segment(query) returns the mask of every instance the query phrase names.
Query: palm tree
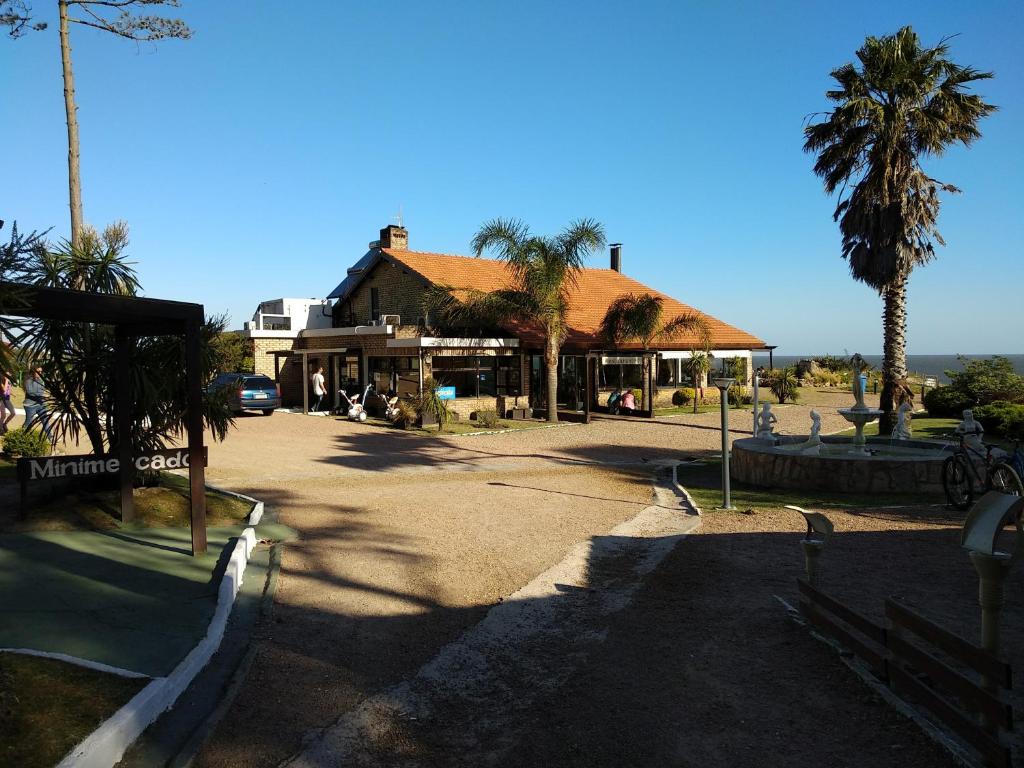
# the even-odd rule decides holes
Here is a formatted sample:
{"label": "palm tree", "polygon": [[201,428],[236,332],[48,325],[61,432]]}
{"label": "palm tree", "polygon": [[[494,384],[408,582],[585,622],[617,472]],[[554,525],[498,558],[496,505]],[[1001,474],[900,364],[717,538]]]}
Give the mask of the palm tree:
{"label": "palm tree", "polygon": [[908,25],[891,36],[867,38],[857,54],[861,67],[848,62],[831,73],[838,87],[825,93],[836,106],[822,121],[806,126],[804,151],[818,153],[814,168],[829,195],[840,189],[840,199],[834,213],[842,234],[842,256],[848,261],[852,275],[878,291],[884,302],[884,353],[881,407],[884,412],[880,429],[885,432],[892,428],[896,382],[906,377],[905,344],[907,283],[914,267],[935,258],[933,241],[944,244],[936,225],[940,205],[938,191],[957,192],[957,188],[928,176],[921,167],[921,158],[942,155],[949,146],[958,142],[968,146],[981,135],[977,123],[997,109],[968,91],[968,84],[993,77],[991,73],[960,66],[948,59],[949,48],[945,39],[933,48],[923,48],[917,35]]}
{"label": "palm tree", "polygon": [[698,413],[698,392],[700,387],[700,383],[711,368],[711,359],[708,349],[708,345],[705,343],[703,351],[691,350],[691,357],[686,361],[685,366],[692,378],[694,391],[693,404],[693,413]]}
{"label": "palm tree", "polygon": [[478,258],[486,250],[493,250],[510,268],[512,284],[503,290],[485,291],[440,285],[431,286],[424,296],[424,308],[429,313],[437,313],[448,326],[519,323],[538,328],[544,338],[548,420],[557,423],[557,382],[559,354],[568,331],[567,318],[570,291],[576,286],[578,276],[589,253],[605,245],[603,226],[591,219],[582,219],[574,222],[560,234],[552,237],[533,235],[525,224],[516,220],[499,218],[485,223],[473,238],[471,246]]}
{"label": "palm tree", "polygon": [[706,346],[710,333],[709,328],[703,316],[694,312],[682,313],[668,320],[664,318],[664,298],[648,294],[623,294],[610,304],[602,320],[600,332],[609,342],[616,346],[631,341],[639,342],[644,353],[642,360],[642,378],[645,383],[650,401],[647,409],[653,416],[653,378],[647,353],[655,340],[670,339],[686,332],[697,334]]}

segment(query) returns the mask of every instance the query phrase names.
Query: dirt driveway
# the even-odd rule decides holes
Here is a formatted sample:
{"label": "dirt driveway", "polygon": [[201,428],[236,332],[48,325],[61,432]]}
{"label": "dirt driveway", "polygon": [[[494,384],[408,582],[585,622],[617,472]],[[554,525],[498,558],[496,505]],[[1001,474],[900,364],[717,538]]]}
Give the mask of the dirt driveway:
{"label": "dirt driveway", "polygon": [[[798,664],[802,654],[811,654],[816,667],[832,663],[810,639],[792,634],[772,608],[743,630],[750,593],[739,580],[723,590],[716,581],[732,575],[716,570],[717,550],[677,546],[685,521],[676,501],[652,493],[652,475],[659,464],[714,452],[718,447],[717,413],[641,422],[606,421],[489,436],[437,439],[334,420],[283,414],[243,419],[225,444],[210,446],[210,482],[262,497],[302,538],[286,546],[273,620],[257,629],[257,659],[238,697],[195,763],[200,766],[350,765],[754,765],[756,753],[730,749],[731,723],[749,713],[783,738],[799,727],[794,718],[816,716],[801,699],[803,686],[827,686],[825,716],[848,717],[857,730],[835,729],[825,749],[850,747],[850,757],[835,764],[945,765],[918,733],[840,673],[822,677]],[[774,706],[770,647],[734,643],[742,632],[787,632],[790,685]],[[764,764],[821,764],[798,746]],[[753,687],[721,670],[750,662],[757,654]],[[793,405],[779,411],[781,424],[806,424],[808,408]],[[710,722],[723,729],[712,748],[691,751]],[[696,657],[707,671],[695,682],[677,674]],[[719,641],[733,642],[739,656],[726,654]],[[902,746],[910,746],[921,759],[908,761]],[[755,740],[747,739],[737,749],[756,750]],[[703,707],[712,720],[690,718]],[[497,605],[520,606],[489,613]]]}

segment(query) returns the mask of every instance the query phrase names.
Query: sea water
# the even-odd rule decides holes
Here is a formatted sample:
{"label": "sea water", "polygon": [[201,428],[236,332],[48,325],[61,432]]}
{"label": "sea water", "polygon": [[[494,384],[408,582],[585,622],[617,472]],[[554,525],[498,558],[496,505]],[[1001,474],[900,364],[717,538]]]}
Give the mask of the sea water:
{"label": "sea water", "polygon": [[[958,355],[918,355],[908,354],[906,358],[908,371],[914,374],[933,376],[942,384],[950,381],[944,372],[948,370],[959,371],[964,369]],[[773,362],[775,369],[795,365],[799,360],[810,359],[816,355],[787,355],[773,354]],[[1010,360],[1017,373],[1024,374],[1024,354],[1008,354],[1003,356]],[[767,368],[769,363],[769,355],[756,352],[752,356],[755,369],[762,366]],[[874,368],[880,369],[883,361],[882,355],[863,355],[866,362]],[[965,359],[990,359],[992,355],[966,354],[959,356]],[[837,357],[850,357],[844,353],[839,353]]]}

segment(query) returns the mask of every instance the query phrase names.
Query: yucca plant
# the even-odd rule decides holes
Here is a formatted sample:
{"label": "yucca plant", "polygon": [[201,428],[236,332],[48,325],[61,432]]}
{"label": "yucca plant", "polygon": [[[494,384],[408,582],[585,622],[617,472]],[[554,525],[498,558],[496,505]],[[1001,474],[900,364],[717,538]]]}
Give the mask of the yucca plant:
{"label": "yucca plant", "polygon": [[416,401],[415,408],[420,417],[426,415],[432,417],[438,423],[438,433],[442,433],[451,416],[449,408],[448,401],[441,398],[438,392],[439,387],[443,386],[443,383],[436,380],[432,377],[426,377],[423,382],[423,387]]}
{"label": "yucca plant", "polygon": [[799,396],[799,381],[797,377],[795,366],[782,369],[778,369],[771,373],[769,381],[769,389],[777,398],[780,404],[784,403],[788,400],[796,402]]}

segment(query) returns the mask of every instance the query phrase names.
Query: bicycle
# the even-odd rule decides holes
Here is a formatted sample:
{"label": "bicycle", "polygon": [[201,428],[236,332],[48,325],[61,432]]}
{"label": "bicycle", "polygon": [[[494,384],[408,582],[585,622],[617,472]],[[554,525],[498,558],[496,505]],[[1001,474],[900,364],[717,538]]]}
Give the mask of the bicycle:
{"label": "bicycle", "polygon": [[[946,435],[958,438],[959,445],[955,452],[944,461],[942,469],[942,483],[948,503],[958,510],[967,510],[973,501],[976,490],[982,491],[994,490],[1013,495],[1024,495],[1024,484],[1020,478],[1024,473],[1024,453],[1017,442],[1011,455],[993,458],[993,445],[987,445],[984,455],[978,450],[966,444],[964,435]],[[983,477],[977,459],[985,471]]]}

